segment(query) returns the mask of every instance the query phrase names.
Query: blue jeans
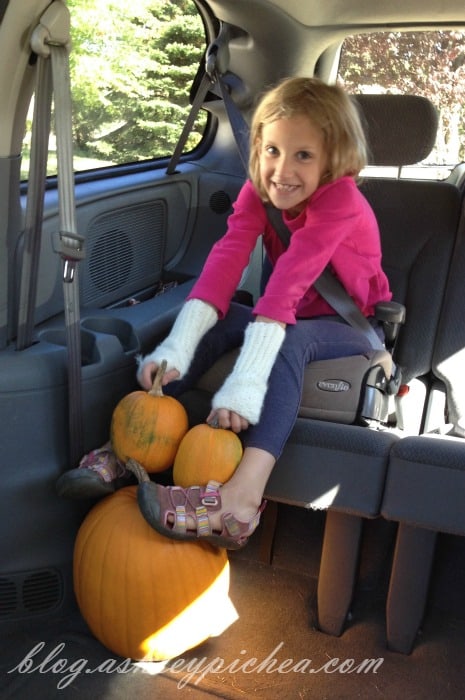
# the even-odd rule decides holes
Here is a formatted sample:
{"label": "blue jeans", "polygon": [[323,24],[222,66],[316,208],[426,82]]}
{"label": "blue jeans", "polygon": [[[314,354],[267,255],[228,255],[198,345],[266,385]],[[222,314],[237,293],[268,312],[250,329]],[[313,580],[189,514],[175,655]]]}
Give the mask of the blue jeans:
{"label": "blue jeans", "polygon": [[[336,315],[311,319],[298,319],[296,325],[287,325],[285,338],[269,378],[268,388],[259,422],[240,434],[244,447],[259,447],[279,458],[297,418],[301,399],[305,366],[309,363],[318,360],[331,359],[367,353],[372,350],[370,343],[363,333],[353,328]],[[227,351],[242,346],[246,325],[254,319],[251,308],[232,303],[228,315],[207,333],[199,344],[189,371],[183,379],[169,384],[165,389],[165,393],[177,396],[194,387],[198,379]]]}

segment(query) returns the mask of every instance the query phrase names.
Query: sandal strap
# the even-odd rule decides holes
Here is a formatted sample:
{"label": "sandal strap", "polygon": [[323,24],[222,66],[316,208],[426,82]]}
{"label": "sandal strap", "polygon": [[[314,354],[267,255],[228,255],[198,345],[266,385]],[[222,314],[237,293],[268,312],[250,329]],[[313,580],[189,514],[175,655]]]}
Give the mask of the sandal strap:
{"label": "sandal strap", "polygon": [[[170,488],[170,499],[174,510],[166,513],[173,516],[174,522],[171,529],[180,534],[185,534],[187,531],[187,524],[189,515],[195,522],[198,537],[203,537],[211,535],[212,531],[209,519],[208,510],[218,510],[221,506],[221,497],[219,491],[221,484],[212,480],[204,488],[195,486],[184,489],[185,488],[175,486]],[[179,500],[182,502],[175,502]]]}
{"label": "sandal strap", "polygon": [[[198,536],[205,536],[210,535],[212,531],[209,520],[207,509],[204,505],[200,505],[195,510],[195,512],[190,512],[189,514],[191,518],[195,519],[197,532]],[[186,511],[186,507],[183,505],[177,505],[175,509],[173,530],[181,534],[185,534],[187,531],[187,521],[188,515]]]}
{"label": "sandal strap", "polygon": [[227,536],[240,543],[244,539],[246,540],[255,530],[259,523],[261,515],[266,505],[266,501],[264,500],[254,516],[248,522],[239,521],[233,514],[229,513],[223,515],[223,527],[222,536]]}
{"label": "sandal strap", "polygon": [[212,530],[209,519],[207,508],[205,505],[197,506],[195,515],[196,521],[197,533],[199,537],[206,536],[211,534]]}
{"label": "sandal strap", "polygon": [[185,506],[179,505],[175,507],[174,518],[173,530],[180,533],[180,534],[184,534],[187,530],[187,518]]}

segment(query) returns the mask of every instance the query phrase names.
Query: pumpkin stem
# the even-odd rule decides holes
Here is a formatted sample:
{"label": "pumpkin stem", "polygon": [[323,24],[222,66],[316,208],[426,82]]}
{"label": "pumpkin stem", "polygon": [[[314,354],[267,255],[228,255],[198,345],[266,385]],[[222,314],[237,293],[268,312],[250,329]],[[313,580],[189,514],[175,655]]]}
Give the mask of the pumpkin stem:
{"label": "pumpkin stem", "polygon": [[150,481],[150,478],[145,470],[142,465],[135,460],[131,458],[129,458],[125,465],[127,469],[133,473],[136,477],[139,484],[141,483]]}
{"label": "pumpkin stem", "polygon": [[154,396],[163,396],[162,385],[162,380],[166,370],[167,364],[167,360],[162,360],[158,368],[153,381],[152,387],[148,393]]}

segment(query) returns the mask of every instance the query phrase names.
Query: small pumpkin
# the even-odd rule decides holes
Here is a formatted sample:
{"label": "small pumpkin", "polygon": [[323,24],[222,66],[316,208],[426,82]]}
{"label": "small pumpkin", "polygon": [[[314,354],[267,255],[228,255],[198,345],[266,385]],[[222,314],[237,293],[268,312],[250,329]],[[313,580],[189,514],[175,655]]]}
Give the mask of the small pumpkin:
{"label": "small pumpkin", "polygon": [[75,594],[80,611],[94,636],[108,649],[122,657],[136,660],[159,661],[171,659],[206,640],[223,632],[238,616],[229,598],[229,563],[226,551],[196,540],[186,542],[169,539],[157,533],[146,523],[137,506],[137,487],[131,486],[119,490],[99,503],[89,512],[78,531],[74,551],[73,573]]}
{"label": "small pumpkin", "polygon": [[152,388],[148,391],[139,390],[132,392],[121,399],[113,411],[110,430],[110,437],[113,450],[120,461],[126,463],[130,457],[143,465],[147,472],[152,473],[163,471],[172,465],[179,445],[188,428],[188,418],[186,410],[176,398],[163,395],[161,382],[166,368],[166,360],[160,366],[155,376]]}
{"label": "small pumpkin", "polygon": [[243,450],[241,442],[237,435],[233,431],[214,427],[204,423],[195,426],[188,431],[180,443],[173,466],[173,479],[175,484],[184,488],[195,485],[204,486],[211,480],[215,480],[223,484],[230,479],[242,458]]}

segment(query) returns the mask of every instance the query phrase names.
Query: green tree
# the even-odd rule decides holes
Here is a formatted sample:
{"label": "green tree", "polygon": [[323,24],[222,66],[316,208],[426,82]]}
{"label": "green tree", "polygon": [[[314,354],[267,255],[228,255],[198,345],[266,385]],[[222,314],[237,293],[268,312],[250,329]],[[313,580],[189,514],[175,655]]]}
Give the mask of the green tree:
{"label": "green tree", "polygon": [[[141,0],[131,3],[126,0],[68,0],[71,15],[73,48],[70,56],[73,99],[73,129],[78,155],[119,163],[166,155],[172,152],[189,109],[189,90],[205,47],[205,35],[201,19],[192,0]],[[189,151],[200,140],[206,117],[199,118],[186,147]]]}

